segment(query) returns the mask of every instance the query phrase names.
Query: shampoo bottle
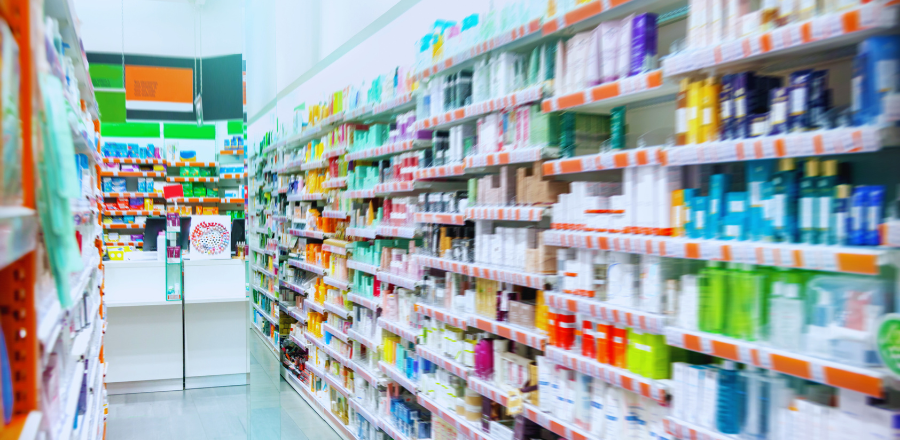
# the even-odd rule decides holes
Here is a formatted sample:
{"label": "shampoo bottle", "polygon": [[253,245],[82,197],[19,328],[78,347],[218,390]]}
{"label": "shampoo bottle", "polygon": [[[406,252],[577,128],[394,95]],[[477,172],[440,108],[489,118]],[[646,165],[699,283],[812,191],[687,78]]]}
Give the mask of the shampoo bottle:
{"label": "shampoo bottle", "polygon": [[739,397],[740,387],[739,378],[733,361],[725,361],[723,368],[719,370],[718,379],[718,395],[716,413],[716,428],[721,432],[725,434],[738,434],[740,430],[739,422],[742,411],[741,406],[743,402]]}
{"label": "shampoo bottle", "polygon": [[800,242],[807,244],[817,244],[819,239],[818,234],[819,228],[816,220],[819,210],[818,206],[819,200],[819,191],[817,187],[819,179],[819,161],[815,159],[810,159],[805,164],[805,171],[804,175],[800,180],[799,190],[800,192]]}

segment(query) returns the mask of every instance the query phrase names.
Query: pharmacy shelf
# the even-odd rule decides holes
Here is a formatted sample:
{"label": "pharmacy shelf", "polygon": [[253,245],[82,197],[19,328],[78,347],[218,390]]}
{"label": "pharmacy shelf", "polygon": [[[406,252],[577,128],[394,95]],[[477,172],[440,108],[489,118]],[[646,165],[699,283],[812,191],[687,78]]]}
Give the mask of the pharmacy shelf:
{"label": "pharmacy shelf", "polygon": [[613,108],[631,103],[643,102],[662,97],[675,95],[678,91],[678,85],[673,82],[664,82],[662,76],[662,69],[624,78],[561,96],[545,99],[541,105],[542,111],[546,113],[567,110],[599,112],[607,113]]}
{"label": "pharmacy shelf", "polygon": [[499,166],[512,164],[529,163],[552,157],[552,154],[542,146],[536,147],[528,147],[506,151],[473,155],[465,158],[465,166],[468,172],[488,172],[487,167]]}
{"label": "pharmacy shelf", "polygon": [[346,161],[352,161],[370,159],[374,159],[401,153],[427,148],[431,146],[431,140],[403,140],[376,147],[368,148],[348,153],[344,156]]}
{"label": "pharmacy shelf", "polygon": [[387,195],[397,193],[408,193],[416,190],[415,183],[414,181],[403,181],[399,182],[393,182],[377,184],[374,189],[374,193],[377,195]]}
{"label": "pharmacy shelf", "polygon": [[119,241],[117,242],[104,242],[105,247],[106,246],[110,246],[123,247],[127,246],[142,247],[144,242],[140,241]]}
{"label": "pharmacy shelf", "polygon": [[189,182],[200,183],[205,182],[207,183],[218,182],[219,178],[217,177],[167,177],[166,180],[168,182],[174,182],[178,183]]}
{"label": "pharmacy shelf", "polygon": [[356,121],[361,120],[368,116],[372,109],[372,104],[360,104],[357,108],[350,110],[344,110],[344,121]]}
{"label": "pharmacy shelf", "polygon": [[348,401],[348,405],[351,407],[371,424],[376,427],[379,419],[375,417],[363,403],[356,398],[349,398]]}
{"label": "pharmacy shelf", "polygon": [[[343,306],[335,304],[329,302],[325,302],[324,305],[325,310],[331,313],[339,316],[344,319],[348,319],[349,313]],[[331,327],[335,331],[331,333],[340,333],[339,338],[345,341],[346,337],[335,328]]]}
{"label": "pharmacy shelf", "polygon": [[[220,203],[223,199],[215,197],[189,197],[187,198],[183,197],[178,198],[170,198],[165,200],[170,203]],[[239,199],[242,204],[244,199]]]}
{"label": "pharmacy shelf", "polygon": [[338,177],[336,178],[331,178],[326,180],[322,182],[322,188],[332,189],[345,188],[347,185],[347,177]]}
{"label": "pharmacy shelf", "polygon": [[666,327],[666,340],[669,345],[707,354],[771,370],[839,388],[844,388],[880,398],[884,395],[883,391],[888,381],[888,374],[883,368],[870,368],[858,367],[772,347],[760,343],[740,340],[721,335],[683,329],[672,327]]}
{"label": "pharmacy shelf", "polygon": [[593,377],[601,379],[614,386],[619,387],[654,400],[665,405],[667,396],[670,394],[668,385],[665,381],[646,378],[624,369],[601,363],[598,361],[555,346],[547,346],[545,352],[546,356],[555,363]]}
{"label": "pharmacy shelf", "polygon": [[242,149],[227,149],[225,150],[221,150],[219,151],[219,155],[234,155],[243,156],[244,154],[244,150]]}
{"label": "pharmacy shelf", "polygon": [[325,268],[318,266],[314,264],[299,260],[295,259],[289,259],[288,264],[294,267],[299,268],[318,275],[324,275],[325,271]]}
{"label": "pharmacy shelf", "polygon": [[0,207],[0,235],[2,239],[0,243],[0,270],[16,261],[28,253],[35,249],[38,225],[38,221],[35,210],[22,207]]}
{"label": "pharmacy shelf", "polygon": [[624,306],[611,304],[595,300],[591,298],[576,296],[572,294],[544,291],[545,303],[551,307],[589,316],[599,320],[620,326],[639,330],[645,333],[656,334],[665,334],[665,316],[655,313],[647,312]]}
{"label": "pharmacy shelf", "polygon": [[109,198],[117,198],[121,197],[136,198],[141,197],[146,198],[163,199],[164,197],[163,193],[151,192],[107,192],[102,194],[102,197]]}
{"label": "pharmacy shelf", "polygon": [[316,412],[330,426],[344,438],[350,440],[360,440],[345,426],[341,420],[330,411],[328,407],[324,406],[308,389],[308,385],[304,385],[290,370],[285,369],[286,374],[289,378],[288,382],[298,393]]}
{"label": "pharmacy shelf", "polygon": [[415,78],[420,80],[439,73],[449,74],[463,69],[474,64],[474,59],[480,55],[496,50],[508,50],[521,44],[527,44],[535,42],[541,37],[541,18],[530,20],[529,23],[500,34],[488,40],[480,42],[456,54],[452,54],[441,61],[430,66],[415,74]]}
{"label": "pharmacy shelf", "polygon": [[368,382],[374,387],[384,386],[386,381],[384,377],[380,372],[377,374],[373,373],[371,370],[360,363],[356,361],[352,361],[352,368],[354,372]]}
{"label": "pharmacy shelf", "polygon": [[[332,336],[337,338],[346,343],[347,341],[348,335],[330,324],[322,322],[322,330],[332,334]],[[330,303],[325,303],[325,309],[331,313],[333,307],[328,307],[334,305]],[[346,310],[343,310],[344,314],[342,316],[343,319],[347,319]]]}
{"label": "pharmacy shelf", "polygon": [[286,306],[282,301],[279,305],[282,312],[288,315],[300,322],[305,324],[307,322],[306,318],[302,315],[301,310],[296,307]]}
{"label": "pharmacy shelf", "polygon": [[348,218],[350,215],[350,213],[346,211],[342,211],[327,209],[323,209],[322,216],[327,218],[344,219]]}
{"label": "pharmacy shelf", "polygon": [[417,384],[411,379],[407,377],[399,370],[394,366],[384,361],[380,361],[379,366],[382,372],[383,372],[395,382],[399,384],[412,394],[416,394]]}
{"label": "pharmacy shelf", "polygon": [[303,303],[305,308],[310,309],[323,315],[326,311],[323,304],[321,304],[310,299],[308,299]]}
{"label": "pharmacy shelf", "polygon": [[810,132],[686,145],[672,148],[665,148],[656,146],[636,149],[614,151],[545,162],[543,166],[543,175],[549,176],[570,174],[653,165],[676,166],[793,157],[808,157],[838,154],[864,153],[878,151],[883,147],[887,132],[873,126],[866,126],[814,131]]}
{"label": "pharmacy shelf", "polygon": [[217,162],[205,162],[183,161],[166,161],[166,164],[170,167],[216,167],[218,166]]}
{"label": "pharmacy shelf", "polygon": [[383,317],[377,319],[378,326],[399,336],[409,342],[416,343],[422,331],[421,329],[413,329],[407,326],[387,319]]}
{"label": "pharmacy shelf", "polygon": [[245,173],[224,173],[219,175],[219,179],[224,180],[228,180],[243,179],[248,177],[248,172],[243,172]]}
{"label": "pharmacy shelf", "polygon": [[390,284],[408,289],[413,290],[418,286],[422,284],[423,281],[401,275],[379,270],[376,277],[378,281],[385,282]]}
{"label": "pharmacy shelf", "polygon": [[108,210],[104,209],[102,212],[103,215],[112,216],[157,216],[164,215],[165,211],[163,210]]}
{"label": "pharmacy shelf", "polygon": [[415,255],[418,264],[429,267],[460,274],[518,285],[543,290],[548,282],[550,277],[542,274],[532,274],[504,268],[474,263],[466,263],[448,259],[421,255]]}
{"label": "pharmacy shelf", "polygon": [[370,118],[375,119],[386,116],[393,113],[401,113],[415,108],[415,103],[412,92],[410,92],[384,101],[380,103],[372,105]]}
{"label": "pharmacy shelf", "polygon": [[150,158],[125,158],[103,157],[102,160],[103,163],[133,164],[155,165],[157,164],[162,165],[167,163],[164,159]]}
{"label": "pharmacy shelf", "polygon": [[449,127],[477,119],[483,115],[516,107],[533,102],[541,100],[543,93],[543,85],[536,85],[501,97],[473,104],[432,117],[416,121],[414,130],[445,130]]}
{"label": "pharmacy shelf", "polygon": [[287,201],[291,202],[292,201],[311,201],[322,200],[327,196],[323,193],[316,193],[306,194],[300,193],[302,194],[291,194],[287,195]]}
{"label": "pharmacy shelf", "polygon": [[303,158],[298,158],[285,163],[279,170],[279,174],[295,174],[302,171],[302,167],[307,161]]}
{"label": "pharmacy shelf", "polygon": [[689,440],[737,440],[741,437],[735,435],[723,434],[711,429],[701,427],[688,422],[671,417],[667,417],[662,421],[667,432],[678,439]]}
{"label": "pharmacy shelf", "polygon": [[665,58],[662,63],[666,76],[692,74],[704,69],[713,68],[718,72],[727,73],[765,62],[795,57],[799,54],[806,56],[813,54],[831,52],[837,49],[854,45],[873,35],[886,32],[896,25],[896,8],[888,3],[871,2],[834,14],[824,14],[808,20],[787,25],[768,32],[756,34],[710,47],[681,52]]}
{"label": "pharmacy shelf", "polygon": [[257,304],[253,303],[253,307],[267,320],[276,326],[279,324],[278,319],[274,317],[270,314],[265,311],[259,306]]}
{"label": "pharmacy shelf", "polygon": [[307,161],[302,163],[299,168],[301,171],[305,171],[317,169],[322,169],[328,167],[328,160],[323,158],[321,159]]}
{"label": "pharmacy shelf", "polygon": [[506,322],[502,322],[475,315],[470,315],[468,321],[468,325],[479,329],[529,346],[541,350],[543,350],[547,342],[547,336],[540,334],[534,329],[524,329]]}
{"label": "pharmacy shelf", "polygon": [[50,429],[56,433],[55,438],[68,440],[73,432],[78,403],[80,399],[81,391],[85,377],[85,363],[80,361],[74,363],[73,371],[68,383],[69,384],[64,395],[60,396],[61,412],[60,422],[57,422],[56,426],[51,426]]}
{"label": "pharmacy shelf", "polygon": [[431,223],[436,224],[459,225],[465,225],[465,217],[463,214],[441,213],[423,213],[417,212],[414,216],[414,221],[417,223]]}
{"label": "pharmacy shelf", "polygon": [[508,407],[509,405],[509,401],[507,392],[491,383],[471,375],[467,379],[468,388],[470,388],[478,393],[503,406]]}
{"label": "pharmacy shelf", "polygon": [[259,292],[270,299],[275,302],[279,302],[277,295],[262,288],[258,286],[252,285],[252,289],[258,292]]}
{"label": "pharmacy shelf", "polygon": [[415,227],[407,227],[385,226],[376,226],[377,235],[385,237],[392,237],[412,239],[416,236],[417,230]]}
{"label": "pharmacy shelf", "polygon": [[402,434],[399,428],[395,427],[392,422],[383,416],[379,420],[378,427],[382,429],[385,433],[394,440],[414,440]]}
{"label": "pharmacy shelf", "polygon": [[289,229],[287,233],[294,236],[311,238],[318,239],[324,239],[326,233],[319,231],[312,231],[304,229]]}
{"label": "pharmacy shelf", "polygon": [[374,265],[365,263],[349,258],[347,261],[347,268],[357,270],[373,275],[377,275],[378,271],[378,267]]}
{"label": "pharmacy shelf", "polygon": [[228,204],[243,204],[245,203],[245,199],[243,198],[221,198],[219,203]]}
{"label": "pharmacy shelf", "polygon": [[277,256],[279,254],[278,253],[277,249],[267,249],[253,246],[249,246],[249,250],[259,253],[273,256]]}
{"label": "pharmacy shelf", "polygon": [[353,394],[346,387],[341,384],[339,380],[326,372],[321,376],[330,387],[347,398],[351,397]]}
{"label": "pharmacy shelf", "polygon": [[354,303],[374,311],[379,307],[379,303],[375,299],[366,298],[349,292],[348,296],[348,300]]}
{"label": "pharmacy shelf", "polygon": [[343,195],[345,198],[352,199],[358,199],[375,198],[375,189],[366,189],[364,190],[355,190],[345,191]]}
{"label": "pharmacy shelf", "polygon": [[434,363],[457,376],[463,379],[467,379],[470,368],[448,357],[443,355],[431,348],[421,345],[416,345],[416,353],[420,356]]}
{"label": "pharmacy shelf", "polygon": [[456,177],[465,175],[465,165],[461,163],[453,164],[431,167],[417,169],[414,173],[415,180],[438,179],[448,177]]}
{"label": "pharmacy shelf", "polygon": [[518,221],[536,222],[541,221],[546,212],[549,212],[549,208],[541,206],[530,206],[496,207],[488,206],[486,207],[470,207],[466,209],[465,217],[469,220],[495,220]]}
{"label": "pharmacy shelf", "polygon": [[103,170],[105,171],[100,171],[99,175],[102,177],[165,177],[167,172],[163,171],[125,171],[107,170]]}
{"label": "pharmacy shelf", "polygon": [[[364,228],[354,227],[348,227],[346,231],[347,236],[354,237],[374,239],[377,235],[377,227],[368,227]],[[350,198],[355,198],[351,197],[347,196]]]}
{"label": "pharmacy shelf", "polygon": [[465,330],[469,322],[469,316],[463,313],[456,313],[450,312],[442,308],[437,307],[420,303],[416,303],[415,310],[419,313],[450,325],[457,328]]}
{"label": "pharmacy shelf", "polygon": [[346,280],[340,280],[336,278],[329,276],[324,276],[323,279],[324,283],[328,285],[336,288],[342,291],[350,290],[350,282]]}
{"label": "pharmacy shelf", "polygon": [[103,229],[144,229],[144,224],[123,224],[103,223]]}
{"label": "pharmacy shelf", "polygon": [[312,334],[308,331],[303,331],[303,335],[306,340],[313,345],[322,350],[325,351],[326,345],[322,339]]}
{"label": "pharmacy shelf", "polygon": [[[331,239],[323,243],[322,247],[323,251],[339,255],[346,256],[347,253],[346,244],[348,242]],[[343,244],[339,246],[337,243]]]}
{"label": "pharmacy shelf", "polygon": [[480,426],[475,426],[476,423],[480,424],[480,412],[479,415],[479,420],[470,422],[466,420],[463,416],[458,414],[453,410],[446,410],[438,405],[431,399],[420,393],[417,396],[418,403],[430,411],[435,416],[439,417],[456,429],[458,433],[466,439],[483,440],[495,440],[482,430]]}
{"label": "pharmacy shelf", "polygon": [[251,269],[273,278],[277,278],[277,275],[273,272],[270,271],[266,269],[261,266],[255,265],[251,265]]}
{"label": "pharmacy shelf", "polygon": [[523,403],[523,415],[528,419],[550,431],[566,439],[575,440],[599,440],[601,437],[591,434],[589,430],[579,427],[568,422],[563,421],[551,414],[543,412],[537,407],[528,403]]}
{"label": "pharmacy shelf", "polygon": [[546,245],[576,248],[611,250],[621,252],[681,258],[731,262],[868,275],[879,275],[880,266],[889,263],[890,249],[878,247],[858,247],[741,241],[692,239],[677,237],[647,236],[628,234],[551,230],[544,232],[543,237]]}
{"label": "pharmacy shelf", "polygon": [[377,350],[379,344],[377,340],[372,337],[368,337],[352,328],[348,330],[348,336],[352,339],[360,343],[373,350]]}
{"label": "pharmacy shelf", "polygon": [[602,22],[613,20],[637,12],[654,12],[659,13],[676,9],[672,6],[682,4],[675,0],[590,0],[567,12],[545,19],[542,28],[542,35],[547,36],[558,34],[570,35],[589,29],[593,29]]}

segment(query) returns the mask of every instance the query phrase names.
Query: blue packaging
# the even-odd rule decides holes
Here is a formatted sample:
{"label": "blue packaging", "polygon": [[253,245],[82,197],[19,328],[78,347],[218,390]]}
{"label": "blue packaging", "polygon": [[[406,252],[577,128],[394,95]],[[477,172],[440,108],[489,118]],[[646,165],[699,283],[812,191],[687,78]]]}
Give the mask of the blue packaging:
{"label": "blue packaging", "polygon": [[774,88],[770,91],[770,104],[768,133],[762,135],[777,135],[787,133],[788,98],[788,89],[780,87]]}
{"label": "blue packaging", "polygon": [[656,67],[657,45],[657,15],[652,13],[644,13],[633,17],[632,24],[631,63],[629,73],[631,76],[650,71]]}
{"label": "blue packaging", "polygon": [[689,238],[706,238],[706,233],[708,210],[708,197],[700,196],[694,196],[691,200],[692,230],[694,235],[689,235]]}
{"label": "blue packaging", "polygon": [[748,196],[749,227],[748,234],[751,240],[762,240],[763,236],[764,226],[766,220],[763,190],[764,183],[770,182],[774,166],[774,161],[770,160],[759,160],[747,162],[746,169]]}
{"label": "blue packaging", "polygon": [[791,74],[789,80],[789,95],[788,99],[789,103],[788,124],[787,128],[789,132],[800,132],[806,130],[809,126],[809,102],[811,81],[813,76],[813,70],[801,70]]}
{"label": "blue packaging", "polygon": [[868,187],[866,201],[866,224],[864,244],[872,246],[876,246],[880,245],[880,240],[879,227],[883,219],[883,207],[885,195],[885,187],[881,185],[872,185]]}
{"label": "blue packaging", "polygon": [[866,90],[866,83],[868,79],[866,72],[867,56],[864,54],[858,54],[853,61],[853,70],[851,84],[851,106],[852,124],[855,126],[860,126],[868,123],[866,109],[868,104]]}
{"label": "blue packaging", "polygon": [[819,70],[813,72],[810,76],[808,89],[807,114],[807,127],[813,129],[819,129],[823,128],[827,125],[826,114],[830,107],[830,100],[831,92],[828,88],[828,72],[825,70]]}
{"label": "blue packaging", "polygon": [[875,123],[883,112],[882,98],[887,94],[896,92],[900,87],[900,35],[887,35],[870,37],[860,44],[858,53],[865,56],[863,91],[865,104],[862,108],[866,114],[864,118],[865,123]]}
{"label": "blue packaging", "polygon": [[685,236],[690,237],[694,237],[694,222],[692,212],[693,199],[696,195],[697,191],[696,189],[683,189],[684,222]]}
{"label": "blue packaging", "polygon": [[856,186],[852,193],[850,203],[850,227],[848,231],[848,241],[850,245],[864,245],[866,241],[867,222],[866,221],[866,210],[868,199],[868,186]]}
{"label": "blue packaging", "polygon": [[127,144],[126,155],[125,157],[132,158],[139,158],[139,146],[136,144]]}
{"label": "blue packaging", "polygon": [[731,127],[733,138],[737,139],[741,139],[750,137],[750,124],[749,117],[751,109],[757,107],[755,102],[756,76],[751,72],[743,72],[731,76],[731,87],[734,110],[734,114]]}
{"label": "blue packaging", "polygon": [[721,140],[737,139],[733,132],[734,113],[733,92],[733,75],[728,75],[722,76],[719,96],[720,106],[720,122],[719,127]]}
{"label": "blue packaging", "polygon": [[103,178],[102,179],[102,191],[106,193],[113,192],[112,189],[112,182],[111,178],[105,177]]}
{"label": "blue packaging", "polygon": [[721,227],[721,221],[726,209],[724,206],[726,193],[731,183],[729,174],[715,174],[710,177],[710,186],[708,198],[708,204],[707,223],[705,226],[705,238],[712,239],[718,238]]}

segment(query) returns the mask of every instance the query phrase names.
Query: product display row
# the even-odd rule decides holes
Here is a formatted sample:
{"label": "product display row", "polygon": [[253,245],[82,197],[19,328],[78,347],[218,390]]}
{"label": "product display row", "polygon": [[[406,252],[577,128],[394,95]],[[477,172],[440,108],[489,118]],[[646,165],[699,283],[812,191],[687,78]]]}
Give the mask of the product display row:
{"label": "product display row", "polygon": [[[656,1],[620,2],[519,1],[456,21],[437,20],[431,33],[416,41],[416,63],[330,93],[317,104],[292,103],[293,119],[260,118],[250,126],[250,248],[259,288],[258,319],[278,328],[268,336],[282,347],[283,374],[338,432],[350,439],[555,438],[600,439],[877,438],[894,432],[891,343],[885,332],[899,303],[894,249],[886,245],[888,226],[898,219],[899,181],[886,163],[895,161],[896,126],[887,105],[896,93],[900,40],[882,32],[896,21],[896,4],[809,4],[691,1],[684,10]],[[733,64],[714,48],[764,38],[770,41]],[[773,44],[770,39],[796,30],[808,29],[797,43]],[[720,70],[685,63],[710,51]],[[863,17],[852,27],[842,17],[854,11]],[[821,33],[826,18],[836,25]],[[787,61],[787,53],[808,56]],[[827,58],[834,48],[845,56]]]}

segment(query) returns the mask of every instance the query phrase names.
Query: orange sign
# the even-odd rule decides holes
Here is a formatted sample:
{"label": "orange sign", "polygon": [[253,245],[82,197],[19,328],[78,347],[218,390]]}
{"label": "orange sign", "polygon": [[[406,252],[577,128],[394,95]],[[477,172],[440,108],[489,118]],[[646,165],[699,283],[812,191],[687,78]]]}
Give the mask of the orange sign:
{"label": "orange sign", "polygon": [[159,67],[125,65],[125,74],[126,101],[146,101],[180,103],[193,103],[193,73],[191,68],[181,68]]}

